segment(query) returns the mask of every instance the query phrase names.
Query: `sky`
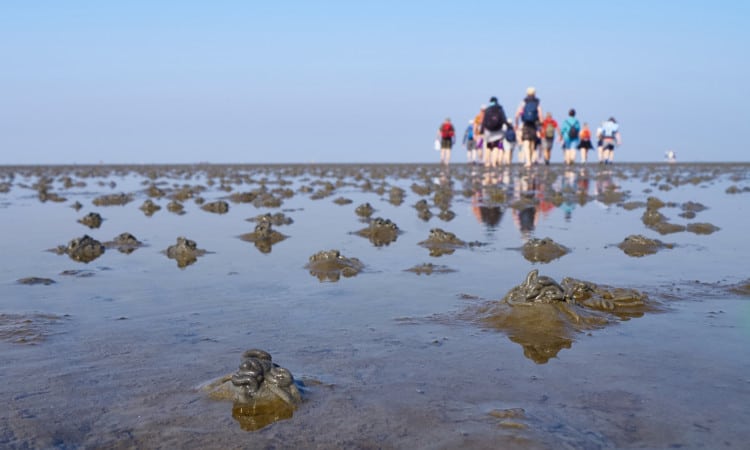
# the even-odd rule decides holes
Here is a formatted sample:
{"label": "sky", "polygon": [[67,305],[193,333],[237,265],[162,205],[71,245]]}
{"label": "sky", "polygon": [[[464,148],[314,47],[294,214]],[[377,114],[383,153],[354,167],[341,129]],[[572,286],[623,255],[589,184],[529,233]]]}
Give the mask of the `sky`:
{"label": "sky", "polygon": [[[612,115],[619,121],[623,143],[614,156],[622,162],[663,161],[666,150],[674,150],[679,161],[748,161],[747,135],[750,127],[750,1],[533,1],[288,1],[157,1],[1,0],[0,5],[0,164],[305,163],[437,162],[433,141],[440,122],[450,116],[460,134],[490,96],[496,96],[509,114],[514,114],[528,86],[535,86],[543,110],[562,120],[570,107],[593,128]],[[465,161],[465,152],[457,144],[453,162]],[[562,162],[562,153],[557,143],[551,160]]]}

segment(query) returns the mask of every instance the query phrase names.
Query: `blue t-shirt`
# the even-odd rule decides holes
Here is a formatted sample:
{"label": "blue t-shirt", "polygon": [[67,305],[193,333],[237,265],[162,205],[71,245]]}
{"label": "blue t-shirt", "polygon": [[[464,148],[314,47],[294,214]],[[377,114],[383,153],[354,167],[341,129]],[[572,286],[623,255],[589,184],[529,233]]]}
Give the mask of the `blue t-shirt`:
{"label": "blue t-shirt", "polygon": [[561,133],[565,141],[570,142],[579,140],[579,138],[574,139],[570,139],[569,135],[569,131],[572,127],[578,129],[580,135],[580,123],[577,118],[569,116],[563,123],[561,130]]}

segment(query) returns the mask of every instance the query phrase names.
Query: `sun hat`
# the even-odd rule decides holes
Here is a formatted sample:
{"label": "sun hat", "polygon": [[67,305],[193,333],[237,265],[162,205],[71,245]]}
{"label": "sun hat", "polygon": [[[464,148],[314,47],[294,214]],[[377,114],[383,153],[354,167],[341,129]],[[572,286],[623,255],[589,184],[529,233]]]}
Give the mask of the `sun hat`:
{"label": "sun hat", "polygon": [[535,93],[536,91],[534,87],[528,87],[526,91],[527,95],[531,96],[535,95]]}

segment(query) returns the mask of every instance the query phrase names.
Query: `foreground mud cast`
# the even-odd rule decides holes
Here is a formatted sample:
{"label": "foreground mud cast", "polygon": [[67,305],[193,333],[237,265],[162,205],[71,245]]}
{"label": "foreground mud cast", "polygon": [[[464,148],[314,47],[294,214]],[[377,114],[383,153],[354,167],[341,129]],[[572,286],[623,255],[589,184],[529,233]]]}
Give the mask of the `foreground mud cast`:
{"label": "foreground mud cast", "polygon": [[538,270],[534,269],[528,274],[523,282],[509,291],[502,300],[491,302],[465,313],[467,318],[479,321],[482,325],[505,332],[510,340],[521,345],[525,356],[537,363],[546,363],[562,349],[571,347],[578,333],[603,327],[618,321],[642,316],[646,311],[658,311],[657,306],[648,300],[648,296],[633,289],[615,288],[566,277],[559,284],[552,278],[538,275]]}

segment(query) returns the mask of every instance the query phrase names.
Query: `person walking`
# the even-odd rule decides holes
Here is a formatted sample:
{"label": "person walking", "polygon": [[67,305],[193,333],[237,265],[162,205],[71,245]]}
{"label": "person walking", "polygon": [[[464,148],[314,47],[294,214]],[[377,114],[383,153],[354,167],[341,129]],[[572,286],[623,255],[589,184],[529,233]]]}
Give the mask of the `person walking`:
{"label": "person walking", "polygon": [[483,104],[480,106],[480,110],[474,118],[474,130],[475,142],[476,156],[474,161],[478,163],[484,159],[484,151],[485,143],[482,134],[481,130],[481,126],[484,116],[486,110],[486,106],[487,105]]}
{"label": "person walking", "polygon": [[621,145],[621,137],[618,125],[614,117],[611,117],[602,124],[602,140],[604,163],[607,164],[612,164],[613,160],[615,147]]}
{"label": "person walking", "polygon": [[505,126],[506,126],[504,139],[503,144],[503,158],[501,163],[509,167],[512,163],[512,159],[513,153],[517,144],[517,138],[515,129],[513,125],[510,121],[507,121]]}
{"label": "person walking", "polygon": [[549,165],[550,161],[552,148],[553,148],[554,140],[559,131],[558,123],[554,120],[551,113],[547,112],[544,120],[541,125],[542,139],[541,144],[543,155],[545,165]]}
{"label": "person walking", "polygon": [[497,97],[490,97],[489,105],[485,111],[481,127],[485,144],[485,152],[484,159],[486,167],[497,167],[500,160],[500,153],[502,149],[504,134],[503,128],[507,122],[507,118],[503,108],[498,102]]}
{"label": "person walking", "polygon": [[568,115],[561,128],[561,135],[560,139],[563,145],[564,157],[564,161],[566,165],[574,164],[576,151],[580,142],[579,136],[581,127],[580,123],[576,117],[576,110],[571,108]]}
{"label": "person walking", "polygon": [[467,155],[467,162],[470,164],[476,164],[476,152],[474,134],[474,121],[469,119],[469,124],[464,133],[462,143],[466,147]]}
{"label": "person walking", "polygon": [[583,123],[580,134],[580,142],[578,146],[578,150],[580,151],[580,159],[583,164],[587,163],[587,159],[588,151],[592,149],[593,147],[591,139],[592,138],[592,134],[590,129],[588,123]]}
{"label": "person walking", "polygon": [[604,151],[602,139],[602,131],[603,131],[602,127],[603,123],[596,129],[597,147],[597,155],[599,164],[604,164]]}
{"label": "person walking", "polygon": [[535,161],[536,141],[538,137],[538,128],[542,112],[540,101],[536,96],[536,91],[534,87],[529,87],[526,91],[526,96],[517,109],[515,116],[515,122],[516,128],[521,123],[521,129],[522,151],[524,155],[524,163],[525,167],[530,167]]}
{"label": "person walking", "polygon": [[455,140],[455,130],[451,122],[450,118],[446,118],[437,131],[437,136],[440,140],[440,154],[441,152],[440,160],[441,164],[449,165],[451,150]]}

